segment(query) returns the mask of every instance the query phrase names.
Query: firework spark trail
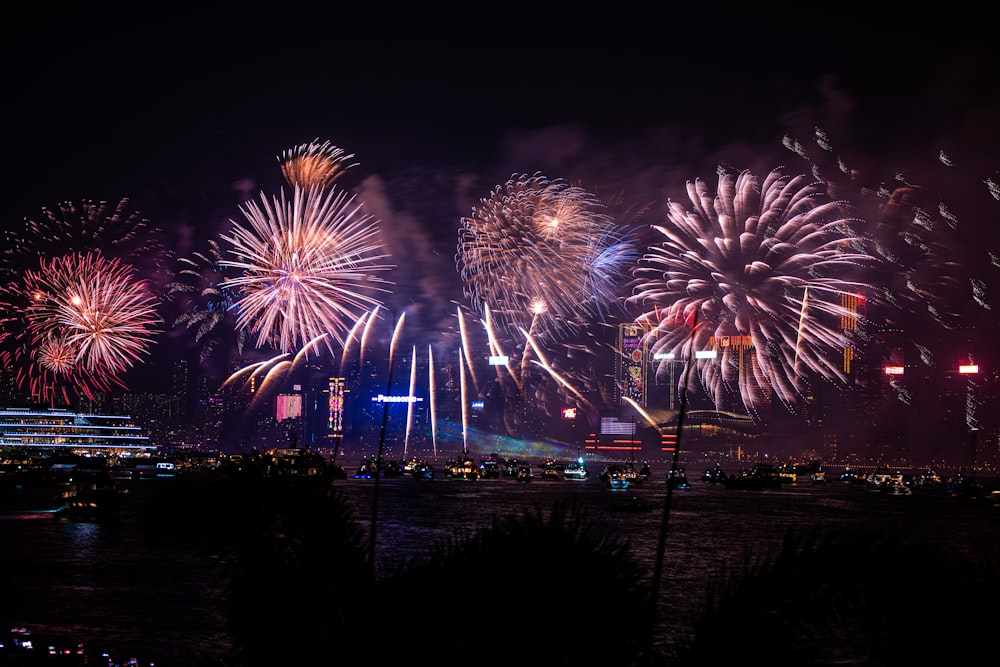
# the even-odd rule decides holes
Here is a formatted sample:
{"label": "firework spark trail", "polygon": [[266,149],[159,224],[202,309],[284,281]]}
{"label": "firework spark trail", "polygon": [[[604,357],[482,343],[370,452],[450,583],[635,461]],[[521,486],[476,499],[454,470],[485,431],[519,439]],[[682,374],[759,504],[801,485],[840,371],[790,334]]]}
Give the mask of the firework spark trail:
{"label": "firework spark trail", "polygon": [[349,169],[355,167],[358,163],[349,163],[355,156],[327,141],[320,143],[318,138],[313,141],[284,151],[278,158],[283,176],[290,187],[298,186],[304,189],[314,187],[329,188]]}
{"label": "firework spark trail", "polygon": [[463,349],[466,351],[466,362],[470,370],[471,375],[476,393],[478,394],[480,390],[480,384],[475,372],[474,366],[468,352],[469,348],[469,340],[463,311],[461,307],[457,307],[457,314],[459,325],[459,331]]}
{"label": "firework spark trail", "polygon": [[647,422],[650,426],[658,430],[659,430],[660,426],[647,411],[640,406],[635,400],[627,396],[623,396],[623,399],[637,411]]}
{"label": "firework spark trail", "polygon": [[412,348],[411,365],[409,383],[407,412],[403,451],[404,459],[407,454],[413,422],[414,412],[414,400],[416,389],[416,347],[415,344]]}
{"label": "firework spark trail", "polygon": [[274,387],[276,391],[279,386],[281,381],[291,369],[293,362],[287,359],[282,359],[271,365],[260,384],[256,389],[248,407],[248,413],[253,414],[261,406],[264,401],[272,395],[271,388]]}
{"label": "firework spark trail", "polygon": [[797,376],[800,375],[800,368],[799,361],[800,349],[802,338],[802,333],[806,325],[806,321],[808,305],[808,287],[806,287],[803,292],[802,304],[801,307],[795,349],[795,356],[793,364],[793,370]]}
{"label": "firework spark trail", "polygon": [[467,408],[468,407],[465,358],[465,353],[463,349],[459,347],[458,356],[458,365],[460,381],[461,414],[462,420],[462,430],[463,452],[468,452],[468,415]]}
{"label": "firework spark trail", "polygon": [[538,359],[531,362],[542,368],[561,385],[577,396],[585,406],[592,407],[590,401],[575,387],[565,378],[561,375],[550,365],[542,351],[539,349],[531,335],[530,332],[525,332],[522,328],[522,333],[525,335],[527,344],[531,346]]}
{"label": "firework spark trail", "polygon": [[[839,319],[854,314],[841,304],[841,297],[870,289],[863,280],[851,280],[877,264],[877,259],[865,251],[864,241],[850,232],[854,223],[843,203],[829,199],[824,183],[801,175],[792,177],[774,169],[762,182],[746,171],[736,177],[720,169],[716,195],[700,179],[687,184],[692,211],[671,200],[665,224],[652,226],[665,240],[650,249],[637,270],[637,288],[627,302],[643,310],[635,322],[649,328],[652,353],[673,351],[676,358],[684,358],[689,349],[719,348],[719,362],[700,361],[697,368],[701,382],[718,408],[735,398],[756,418],[772,392],[792,411],[805,385],[795,370],[796,348],[803,368],[833,382],[846,382],[843,371],[827,357],[853,344],[839,325]],[[742,348],[719,343],[746,336],[753,342],[752,371],[741,371]],[[798,325],[806,288],[811,296],[807,327]],[[704,324],[692,338],[686,324],[696,315]]]}
{"label": "firework spark trail", "polygon": [[428,345],[428,389],[430,408],[431,430],[433,454],[436,459],[437,453],[437,425],[436,402],[436,385],[434,365],[433,350],[431,345]]}
{"label": "firework spark trail", "polygon": [[272,365],[289,356],[289,353],[281,353],[269,359],[249,364],[235,371],[224,381],[220,387],[220,391],[243,376],[247,376],[248,383],[258,371],[264,368]]}
{"label": "firework spark trail", "polygon": [[368,346],[368,342],[374,329],[374,324],[377,320],[377,318],[380,307],[376,306],[367,317],[362,334],[359,347],[359,363],[363,365],[365,352]]}
{"label": "firework spark trail", "polygon": [[350,346],[352,341],[357,341],[359,349],[359,360],[363,363],[363,347],[359,332],[365,326],[364,332],[367,332],[367,325],[377,311],[377,307],[375,310],[363,313],[354,324],[346,337],[342,350],[339,368],[343,372],[346,367]]}
{"label": "firework spark trail", "polygon": [[391,266],[381,263],[387,256],[381,253],[378,225],[348,193],[295,187],[290,201],[283,192],[271,201],[262,195],[260,204],[249,202],[241,208],[249,224],[245,226],[235,225],[230,234],[222,237],[232,245],[229,252],[237,259],[223,260],[221,264],[241,271],[240,276],[223,281],[223,287],[239,290],[237,327],[254,332],[258,348],[270,345],[285,353],[321,333],[329,333],[328,345],[333,339],[343,346],[343,334],[364,310],[380,304],[372,292],[387,292],[388,281],[376,277],[373,272],[389,270]]}
{"label": "firework spark trail", "polygon": [[[507,357],[493,327],[493,321],[490,310],[487,308],[483,322],[488,338],[491,356]],[[503,377],[509,377],[514,384],[517,391],[520,392],[523,390],[518,373],[513,370],[508,359],[508,363],[496,365],[496,373],[499,382],[504,383]]]}

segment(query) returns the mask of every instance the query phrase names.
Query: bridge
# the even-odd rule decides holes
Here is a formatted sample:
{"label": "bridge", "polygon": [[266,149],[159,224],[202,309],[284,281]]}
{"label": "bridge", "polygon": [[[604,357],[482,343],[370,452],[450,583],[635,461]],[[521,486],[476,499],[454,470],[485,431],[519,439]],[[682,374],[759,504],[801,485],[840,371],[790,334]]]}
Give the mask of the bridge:
{"label": "bridge", "polygon": [[[761,427],[757,424],[747,415],[728,411],[712,410],[690,410],[685,413],[685,426],[710,424],[748,434],[757,434],[761,433]],[[678,424],[679,411],[672,414],[667,420],[659,423],[659,428],[663,429],[676,428]]]}

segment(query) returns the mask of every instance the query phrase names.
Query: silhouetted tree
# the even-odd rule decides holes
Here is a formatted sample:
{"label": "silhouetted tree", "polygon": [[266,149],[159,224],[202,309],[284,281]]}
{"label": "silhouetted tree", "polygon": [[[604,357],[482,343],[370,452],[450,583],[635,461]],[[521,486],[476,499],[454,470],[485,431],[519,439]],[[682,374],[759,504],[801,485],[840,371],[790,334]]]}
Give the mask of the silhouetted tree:
{"label": "silhouetted tree", "polygon": [[330,656],[332,648],[349,644],[368,631],[373,587],[366,552],[365,537],[347,505],[333,486],[302,480],[244,474],[227,478],[181,479],[147,502],[140,518],[149,545],[176,544],[198,547],[214,560],[220,576],[220,593],[228,611],[233,648],[227,657],[228,664],[252,667],[258,665],[315,664],[318,657]]}
{"label": "silhouetted tree", "polygon": [[706,606],[691,635],[678,643],[672,666],[692,667],[751,657],[762,660],[772,667],[856,664],[884,666],[949,663],[992,653],[997,614],[993,609],[1000,592],[1000,567],[995,549],[964,545],[962,551],[952,544],[881,530],[824,527],[813,531],[789,531],[777,553],[722,574],[717,584],[711,588]]}

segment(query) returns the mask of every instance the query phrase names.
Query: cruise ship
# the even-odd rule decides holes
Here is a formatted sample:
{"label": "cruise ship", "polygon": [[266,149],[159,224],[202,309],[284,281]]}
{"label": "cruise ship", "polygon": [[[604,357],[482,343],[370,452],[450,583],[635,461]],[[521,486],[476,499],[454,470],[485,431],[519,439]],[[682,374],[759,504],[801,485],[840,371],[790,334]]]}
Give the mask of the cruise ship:
{"label": "cruise ship", "polygon": [[5,408],[0,411],[0,448],[13,448],[30,453],[69,453],[83,455],[126,456],[149,455],[155,452],[156,448],[138,425],[128,416],[81,414],[62,409],[33,409]]}

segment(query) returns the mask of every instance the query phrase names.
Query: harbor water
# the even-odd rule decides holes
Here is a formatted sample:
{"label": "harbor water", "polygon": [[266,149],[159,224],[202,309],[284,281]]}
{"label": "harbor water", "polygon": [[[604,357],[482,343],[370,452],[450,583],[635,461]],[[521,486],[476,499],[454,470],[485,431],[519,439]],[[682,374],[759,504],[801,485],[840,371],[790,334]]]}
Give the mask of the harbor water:
{"label": "harbor water", "polygon": [[[376,552],[379,571],[425,553],[451,539],[489,526],[495,518],[508,518],[563,502],[579,507],[594,527],[628,543],[631,553],[652,576],[658,554],[658,539],[666,517],[666,538],[662,555],[662,613],[677,632],[689,627],[713,581],[749,561],[776,552],[788,530],[847,527],[913,532],[961,550],[1000,542],[1000,507],[970,507],[938,492],[901,497],[871,492],[860,485],[840,482],[813,485],[805,478],[777,489],[733,490],[692,477],[691,488],[668,492],[663,471],[654,470],[651,479],[627,489],[611,490],[593,472],[587,480],[534,480],[525,484],[508,478],[467,481],[448,479],[440,469],[434,480],[417,480],[407,476],[379,479],[376,493],[376,480],[350,478],[334,482],[366,533],[376,507]],[[226,655],[229,639],[211,564],[201,553],[178,547],[151,548],[143,543],[137,522],[140,505],[170,480],[123,480],[128,493],[118,522],[86,522],[16,508],[0,515],[0,628],[29,628],[34,635],[104,650],[117,657],[136,656],[141,664],[182,665],[189,655]],[[615,506],[629,501],[653,506],[650,511],[630,512],[613,511]],[[539,572],[539,587],[559,574],[559,563],[552,563],[549,572]],[[600,595],[600,590],[587,591],[585,582],[581,594]]]}

